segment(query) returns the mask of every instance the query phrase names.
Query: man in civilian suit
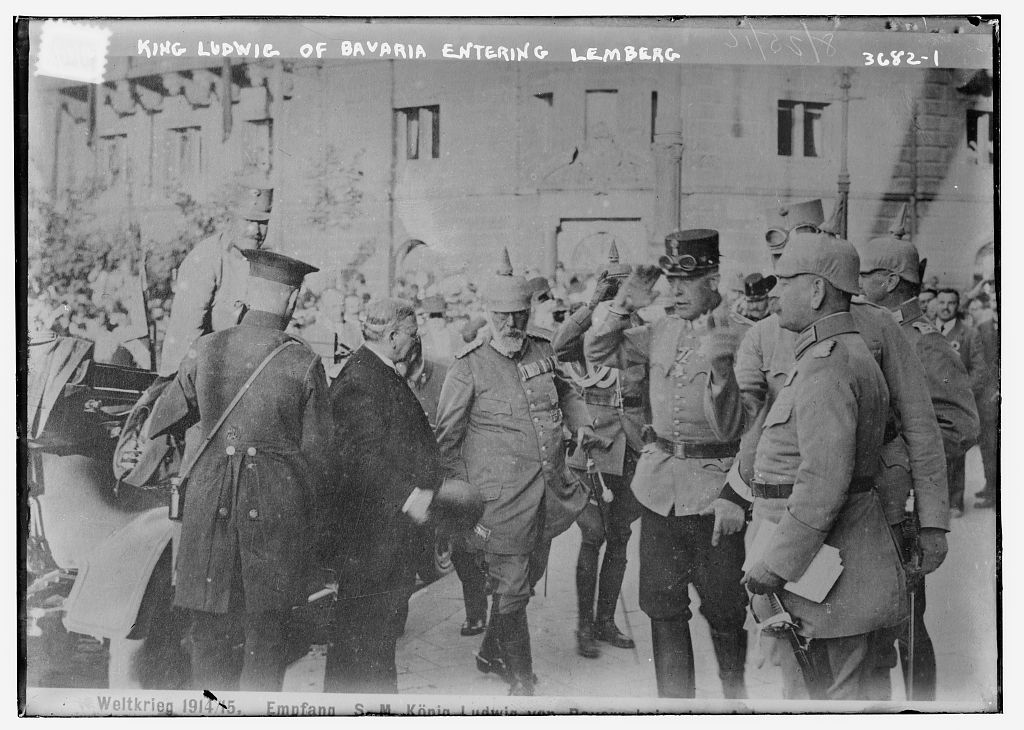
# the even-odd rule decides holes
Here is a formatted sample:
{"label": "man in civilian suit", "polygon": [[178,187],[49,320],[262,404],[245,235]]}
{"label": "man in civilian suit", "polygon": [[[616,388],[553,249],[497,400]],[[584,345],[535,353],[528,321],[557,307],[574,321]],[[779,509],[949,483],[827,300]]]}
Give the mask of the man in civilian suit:
{"label": "man in civilian suit", "polygon": [[339,588],[334,641],[328,651],[325,678],[325,692],[397,693],[395,646],[401,627],[398,618],[405,613],[415,577],[418,525],[426,520],[431,501],[442,480],[440,454],[431,427],[419,402],[395,366],[409,357],[418,338],[414,305],[401,299],[381,299],[369,303],[363,328],[364,344],[355,351],[331,387],[330,396],[335,426],[335,472],[338,485],[329,518],[335,527],[331,558],[338,574]]}

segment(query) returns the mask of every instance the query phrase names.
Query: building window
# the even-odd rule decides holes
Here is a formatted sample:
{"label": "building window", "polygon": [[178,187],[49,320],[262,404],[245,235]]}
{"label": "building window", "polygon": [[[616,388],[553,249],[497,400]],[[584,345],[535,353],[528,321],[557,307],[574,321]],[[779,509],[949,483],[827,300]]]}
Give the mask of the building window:
{"label": "building window", "polygon": [[426,158],[438,159],[440,155],[440,122],[439,105],[403,108],[395,110],[398,151],[405,150],[405,158],[411,160]]}
{"label": "building window", "polygon": [[246,122],[243,129],[243,171],[247,173],[269,174],[272,165],[273,123],[271,119],[261,119]]}
{"label": "building window", "polygon": [[166,180],[169,188],[187,186],[197,183],[202,170],[202,159],[201,128],[197,126],[184,127],[168,129],[166,140]]}
{"label": "building window", "polygon": [[994,114],[990,111],[968,109],[966,121],[967,146],[971,153],[972,161],[976,164],[994,164]]}
{"label": "building window", "polygon": [[778,155],[790,157],[823,157],[822,119],[827,103],[786,100],[778,100]]}
{"label": "building window", "polygon": [[97,144],[98,170],[100,181],[103,187],[108,188],[116,186],[122,183],[127,173],[127,134],[122,134],[100,136]]}
{"label": "building window", "polygon": [[612,136],[617,128],[617,90],[600,89],[598,90],[587,90],[585,100],[585,137],[588,141],[601,136]]}

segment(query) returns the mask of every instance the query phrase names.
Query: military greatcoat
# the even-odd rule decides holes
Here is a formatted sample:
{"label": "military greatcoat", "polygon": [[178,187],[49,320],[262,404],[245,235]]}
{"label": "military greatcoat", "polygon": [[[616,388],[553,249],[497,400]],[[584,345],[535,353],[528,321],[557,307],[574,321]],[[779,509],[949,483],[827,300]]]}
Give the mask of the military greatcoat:
{"label": "military greatcoat", "polygon": [[270,313],[251,310],[240,325],[202,337],[189,350],[176,377],[155,407],[151,436],[199,424],[188,433],[184,463],[190,463],[198,447],[255,368],[281,343],[294,340],[263,369],[193,466],[185,497],[180,544],[177,557],[175,604],[180,607],[214,613],[227,613],[236,560],[241,567],[246,612],[286,609],[304,598],[305,585],[327,483],[325,461],[333,430],[324,372],[319,356],[276,326],[282,319]]}
{"label": "military greatcoat", "polygon": [[[792,486],[784,510],[769,519],[779,522],[765,553],[754,558],[763,560],[771,571],[789,581],[799,580],[823,543],[838,548],[844,569],[824,600],[818,604],[784,590],[779,594],[787,610],[800,622],[800,633],[813,638],[833,638],[863,634],[898,623],[906,613],[905,574],[876,490],[853,486],[873,483],[888,410],[888,391],[882,374],[848,312],[826,316],[800,334],[796,343],[795,362],[765,419],[754,462],[754,482],[775,487]],[[755,496],[755,532],[764,528],[758,502]]]}
{"label": "military greatcoat", "polygon": [[199,242],[184,259],[178,271],[175,295],[172,301],[170,318],[162,347],[159,374],[165,377],[173,376],[194,341],[204,334],[223,330],[238,324],[243,311],[249,264],[232,238],[227,233],[217,233]]}
{"label": "military greatcoat", "polygon": [[436,433],[447,472],[479,488],[485,504],[484,514],[468,541],[472,548],[501,555],[525,555],[532,551],[540,537],[541,518],[548,537],[568,527],[587,503],[583,487],[567,478],[563,440],[563,421],[573,430],[593,423],[587,408],[554,356],[549,342],[529,336],[515,359],[505,356],[484,339],[478,339],[459,352],[447,372],[438,407]]}

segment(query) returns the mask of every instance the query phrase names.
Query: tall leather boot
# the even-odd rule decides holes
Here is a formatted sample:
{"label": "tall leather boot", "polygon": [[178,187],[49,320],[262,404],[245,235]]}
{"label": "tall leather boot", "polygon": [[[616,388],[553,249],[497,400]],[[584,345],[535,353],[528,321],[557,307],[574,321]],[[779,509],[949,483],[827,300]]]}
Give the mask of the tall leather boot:
{"label": "tall leather boot", "polygon": [[577,651],[582,657],[595,658],[601,654],[594,637],[593,610],[597,579],[597,569],[600,545],[584,540],[581,545],[576,568],[576,583],[578,608]]}
{"label": "tall leather boot", "polygon": [[665,698],[695,698],[695,673],[693,652],[688,621],[682,618],[675,618],[666,620],[652,620],[653,655],[657,682],[658,696]]}
{"label": "tall leather boot", "polygon": [[525,609],[519,609],[513,613],[499,616],[500,640],[508,669],[510,686],[509,694],[513,696],[533,696],[536,678],[533,672],[531,646]]}
{"label": "tall leather boot", "polygon": [[719,668],[719,676],[721,680],[724,699],[747,699],[747,692],[744,679],[748,637],[747,632],[743,629],[721,632],[711,629],[711,636]]}
{"label": "tall leather boot", "polygon": [[486,631],[480,649],[475,657],[477,669],[484,673],[494,673],[508,681],[508,671],[504,659],[500,639],[500,632],[498,606],[501,598],[501,594],[493,594],[489,619]]}

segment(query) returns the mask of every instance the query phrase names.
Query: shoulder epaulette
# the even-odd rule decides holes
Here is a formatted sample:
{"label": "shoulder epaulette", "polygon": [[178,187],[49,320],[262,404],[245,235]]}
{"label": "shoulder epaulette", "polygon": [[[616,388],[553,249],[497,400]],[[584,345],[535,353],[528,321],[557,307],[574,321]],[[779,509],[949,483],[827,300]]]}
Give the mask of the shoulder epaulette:
{"label": "shoulder epaulette", "polygon": [[460,359],[479,347],[484,343],[484,339],[479,337],[478,337],[454,354],[454,358]]}
{"label": "shoulder epaulette", "polygon": [[818,358],[824,358],[829,357],[837,342],[833,339],[829,339],[815,345],[811,351],[811,356]]}
{"label": "shoulder epaulette", "polygon": [[914,322],[910,323],[912,327],[918,330],[921,334],[938,333],[938,329],[928,321],[923,320],[919,320]]}

